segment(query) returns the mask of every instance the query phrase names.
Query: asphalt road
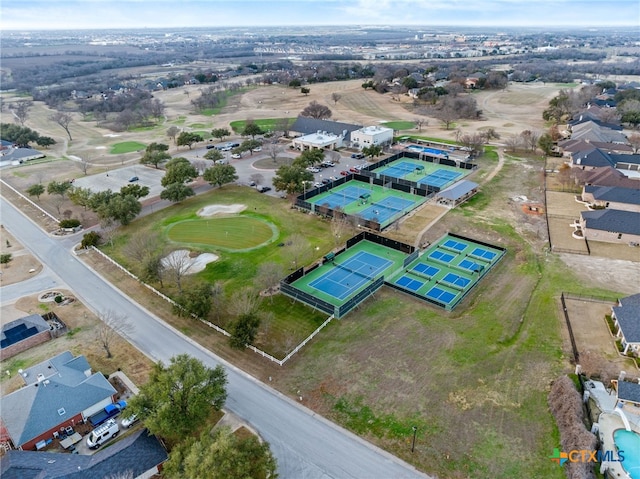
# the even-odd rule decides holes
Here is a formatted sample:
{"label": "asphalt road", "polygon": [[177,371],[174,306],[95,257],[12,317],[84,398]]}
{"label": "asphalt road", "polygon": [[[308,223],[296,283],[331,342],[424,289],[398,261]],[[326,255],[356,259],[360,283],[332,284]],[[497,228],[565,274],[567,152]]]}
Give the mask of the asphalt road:
{"label": "asphalt road", "polygon": [[[278,463],[278,471],[282,479],[348,478],[429,478],[406,463],[337,426],[222,360],[167,325],[147,310],[131,300],[74,256],[70,249],[72,238],[60,239],[49,237],[1,196],[0,209],[4,226],[42,262],[60,277],[88,307],[97,312],[111,309],[123,314],[131,327],[126,337],[133,345],[153,359],[167,363],[172,356],[185,353],[198,358],[211,367],[223,363],[228,375],[228,399],[225,407],[245,420],[269,443]],[[4,297],[4,287],[0,291],[0,300]]]}

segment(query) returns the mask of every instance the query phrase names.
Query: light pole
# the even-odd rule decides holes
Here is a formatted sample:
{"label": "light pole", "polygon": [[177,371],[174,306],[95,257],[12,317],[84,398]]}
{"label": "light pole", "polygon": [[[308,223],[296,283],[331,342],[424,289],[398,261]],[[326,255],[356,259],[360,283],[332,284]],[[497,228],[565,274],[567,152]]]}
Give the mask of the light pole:
{"label": "light pole", "polygon": [[417,426],[413,425],[415,426],[412,426],[413,433],[413,437],[411,451],[413,454],[415,447],[416,436],[417,430]]}

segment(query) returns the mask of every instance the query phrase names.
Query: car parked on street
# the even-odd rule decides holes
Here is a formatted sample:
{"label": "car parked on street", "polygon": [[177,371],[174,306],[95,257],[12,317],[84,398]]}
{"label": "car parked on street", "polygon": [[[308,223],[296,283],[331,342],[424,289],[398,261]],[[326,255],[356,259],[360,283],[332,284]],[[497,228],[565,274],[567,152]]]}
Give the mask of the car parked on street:
{"label": "car parked on street", "polygon": [[329,184],[333,181],[331,179],[327,178],[323,178],[321,181],[321,183],[324,185]]}
{"label": "car parked on street", "polygon": [[351,158],[358,159],[364,159],[365,157],[365,155],[361,153],[353,153],[351,156]]}
{"label": "car parked on street", "polygon": [[235,153],[231,155],[231,158],[234,159],[238,159],[242,158],[242,155],[239,153]]}
{"label": "car parked on street", "polygon": [[348,176],[350,173],[348,171],[344,170],[340,172],[340,175],[344,176]]}
{"label": "car parked on street", "polygon": [[263,193],[267,192],[271,190],[271,187],[267,186],[257,186],[257,188],[258,192]]}
{"label": "car parked on street", "polygon": [[122,427],[127,428],[129,428],[138,421],[138,418],[136,414],[133,414],[123,419],[122,418],[121,423]]}

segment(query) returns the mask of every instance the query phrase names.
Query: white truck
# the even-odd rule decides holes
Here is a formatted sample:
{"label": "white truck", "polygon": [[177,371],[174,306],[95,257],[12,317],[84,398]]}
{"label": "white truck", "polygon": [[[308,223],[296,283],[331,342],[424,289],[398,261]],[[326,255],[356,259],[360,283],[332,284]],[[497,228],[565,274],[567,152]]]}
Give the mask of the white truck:
{"label": "white truck", "polygon": [[119,427],[116,419],[112,418],[93,430],[87,437],[87,446],[91,449],[95,449],[99,447],[111,438],[115,438],[119,432]]}

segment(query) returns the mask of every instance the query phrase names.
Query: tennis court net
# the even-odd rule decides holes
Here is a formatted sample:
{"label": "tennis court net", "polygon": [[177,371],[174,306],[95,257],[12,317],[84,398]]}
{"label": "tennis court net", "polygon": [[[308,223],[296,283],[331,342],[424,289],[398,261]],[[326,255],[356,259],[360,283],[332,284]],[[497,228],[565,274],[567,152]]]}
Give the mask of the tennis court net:
{"label": "tennis court net", "polygon": [[416,276],[421,277],[429,281],[433,278],[432,277],[426,274],[415,269],[410,269],[412,270],[408,270],[408,272]]}
{"label": "tennis court net", "polygon": [[374,206],[378,208],[389,210],[389,211],[400,212],[406,209],[406,207],[399,208],[391,206],[384,204],[376,203],[372,203],[372,206]]}
{"label": "tennis court net", "polygon": [[340,196],[354,200],[359,200],[361,195],[360,193],[352,194],[354,193],[347,193],[347,190],[342,190],[340,191],[332,192],[332,194]]}
{"label": "tennis court net", "polygon": [[370,280],[376,279],[372,276],[367,275],[363,273],[352,269],[341,264],[335,263],[334,262],[334,266],[349,272]]}

